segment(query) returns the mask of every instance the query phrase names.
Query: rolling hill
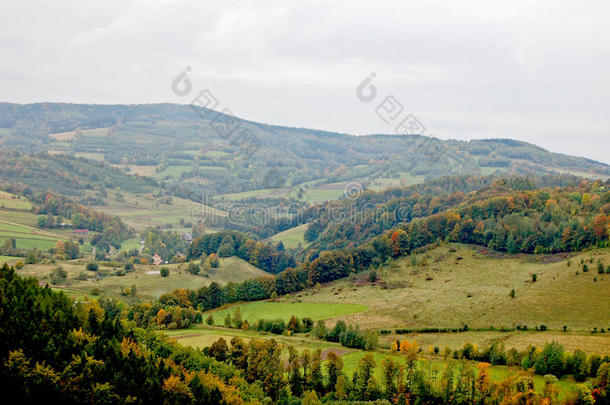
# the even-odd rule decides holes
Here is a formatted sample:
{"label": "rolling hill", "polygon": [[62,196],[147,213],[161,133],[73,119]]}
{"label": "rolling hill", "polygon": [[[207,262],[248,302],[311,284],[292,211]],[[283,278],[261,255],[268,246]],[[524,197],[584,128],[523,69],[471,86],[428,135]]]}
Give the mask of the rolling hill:
{"label": "rolling hill", "polygon": [[[357,181],[364,187],[379,188],[409,184],[440,176],[464,173],[481,175],[494,172],[535,173],[559,172],[607,178],[610,174],[610,166],[587,159],[552,153],[531,144],[507,139],[493,139],[468,141],[442,140],[416,135],[395,136],[391,135],[354,136],[302,128],[283,127],[248,121],[200,107],[170,104],[124,105],[95,105],[48,103],[22,105],[0,103],[0,146],[6,149],[74,155],[107,162],[126,171],[154,177],[169,187],[182,188],[196,194],[221,195],[249,190],[276,189],[275,195],[286,195],[298,185],[305,189],[336,183],[340,191],[346,182]],[[341,192],[328,194],[331,198],[341,196]]]}
{"label": "rolling hill", "polygon": [[[301,292],[295,297],[304,302],[328,302],[365,304],[371,306],[368,311],[344,318],[367,328],[386,329],[459,328],[466,324],[471,328],[512,328],[525,324],[530,330],[545,324],[550,329],[561,330],[565,324],[569,330],[588,331],[610,327],[610,317],[600,314],[610,314],[610,274],[598,274],[590,260],[595,264],[599,259],[606,265],[610,264],[610,253],[607,249],[578,254],[536,255],[508,255],[466,245],[448,244],[414,255],[396,260],[378,269],[376,281],[370,282],[368,271]],[[581,258],[592,269],[587,272],[582,271]],[[532,282],[532,274],[536,274],[536,281]]]}

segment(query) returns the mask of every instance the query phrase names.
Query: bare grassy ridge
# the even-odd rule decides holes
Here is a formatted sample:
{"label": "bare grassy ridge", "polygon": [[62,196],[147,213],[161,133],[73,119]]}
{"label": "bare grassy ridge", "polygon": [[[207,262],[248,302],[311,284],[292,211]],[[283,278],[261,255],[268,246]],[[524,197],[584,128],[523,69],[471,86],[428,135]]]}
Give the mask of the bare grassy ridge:
{"label": "bare grassy ridge", "polygon": [[[402,258],[378,270],[378,281],[370,283],[367,272],[302,292],[298,298],[306,302],[343,302],[369,305],[369,311],[344,317],[346,321],[359,324],[363,327],[379,329],[440,327],[460,327],[466,323],[470,328],[513,327],[522,324],[530,329],[543,324],[554,330],[561,330],[565,324],[572,331],[590,331],[593,327],[610,329],[610,274],[599,275],[596,268],[597,260],[601,259],[607,267],[610,263],[610,253],[608,249],[571,255],[569,267],[566,255],[543,256],[521,255],[501,255],[464,245],[446,245],[414,256]],[[580,259],[586,260],[590,271],[583,273]],[[515,298],[510,298],[510,291],[515,289]],[[538,281],[532,282],[534,272]]]}

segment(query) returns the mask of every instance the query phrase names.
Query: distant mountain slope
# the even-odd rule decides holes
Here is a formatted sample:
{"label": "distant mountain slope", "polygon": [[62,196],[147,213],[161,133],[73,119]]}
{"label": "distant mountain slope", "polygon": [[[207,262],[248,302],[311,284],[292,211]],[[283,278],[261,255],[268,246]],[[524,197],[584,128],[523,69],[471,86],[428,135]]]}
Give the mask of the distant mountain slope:
{"label": "distant mountain slope", "polygon": [[431,178],[454,174],[486,174],[496,171],[520,173],[546,173],[556,171],[604,177],[610,176],[610,166],[587,159],[552,153],[528,143],[506,139],[475,140],[471,141],[442,140],[415,135],[403,136],[382,135],[354,136],[316,130],[275,126],[243,120],[203,108],[172,104],[125,105],[92,105],[47,103],[23,105],[0,103],[0,148],[30,151],[48,151],[75,154],[100,160],[133,170],[151,173],[164,182],[185,187],[197,193],[221,194],[255,189],[292,187],[301,184],[357,181],[366,186],[380,180],[411,181],[416,176]]}

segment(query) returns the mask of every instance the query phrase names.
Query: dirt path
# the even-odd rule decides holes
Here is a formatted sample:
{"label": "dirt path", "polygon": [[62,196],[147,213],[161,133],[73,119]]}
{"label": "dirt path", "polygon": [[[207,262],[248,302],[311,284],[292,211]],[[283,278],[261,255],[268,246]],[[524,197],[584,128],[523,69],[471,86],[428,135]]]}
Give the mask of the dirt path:
{"label": "dirt path", "polygon": [[321,352],[321,360],[327,360],[328,356],[328,355],[331,351],[333,352],[338,356],[342,356],[345,354],[349,353],[351,351],[344,349],[338,349],[335,348],[331,349],[327,349]]}
{"label": "dirt path", "polygon": [[177,340],[178,340],[186,338],[198,337],[202,335],[200,334],[193,333],[195,334],[191,334],[177,335],[170,337]]}

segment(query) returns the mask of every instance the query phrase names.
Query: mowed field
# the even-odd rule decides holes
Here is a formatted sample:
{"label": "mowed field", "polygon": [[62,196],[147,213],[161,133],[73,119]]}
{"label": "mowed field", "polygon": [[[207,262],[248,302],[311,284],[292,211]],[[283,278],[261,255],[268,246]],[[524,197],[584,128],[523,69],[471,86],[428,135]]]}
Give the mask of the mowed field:
{"label": "mowed field", "polygon": [[26,249],[37,248],[43,250],[47,250],[51,248],[60,240],[67,240],[68,238],[52,231],[41,230],[34,227],[37,218],[35,214],[27,211],[17,211],[0,209],[0,246],[8,238],[15,238],[17,248],[22,248]]}
{"label": "mowed field", "polygon": [[[237,282],[269,274],[236,257],[221,258],[219,267],[196,275],[186,272],[186,264],[172,264],[163,266],[143,265],[137,265],[135,271],[122,276],[115,275],[117,269],[102,266],[98,272],[92,272],[85,269],[86,264],[84,260],[67,261],[60,264],[42,264],[27,265],[22,269],[18,271],[21,276],[34,276],[43,282],[48,282],[50,271],[59,265],[68,273],[67,279],[54,287],[65,290],[68,294],[77,296],[90,295],[95,288],[101,296],[119,298],[127,300],[122,294],[122,289],[136,285],[138,298],[157,298],[163,294],[180,288],[197,289],[215,282],[223,285],[230,281]],[[170,267],[170,275],[162,278],[159,273],[160,267]]]}
{"label": "mowed field", "polygon": [[[589,332],[593,327],[610,329],[610,274],[597,275],[596,264],[600,258],[607,267],[610,263],[609,249],[576,254],[567,259],[565,255],[555,256],[502,255],[465,245],[445,245],[427,252],[397,260],[378,270],[378,281],[370,283],[367,272],[302,292],[293,298],[306,302],[343,302],[369,305],[371,310],[344,318],[363,327],[379,329],[440,327],[460,327],[466,324],[471,328],[510,327],[526,324],[530,330],[539,325],[544,325],[553,330],[562,330],[564,325],[571,331]],[[590,270],[584,274],[580,264],[581,259],[586,260]],[[532,283],[532,274],[536,274],[538,280]],[[510,298],[511,290],[515,290],[515,298]]]}
{"label": "mowed field", "polygon": [[213,314],[215,325],[222,325],[227,314],[233,315],[238,307],[243,320],[247,320],[251,326],[260,319],[282,319],[287,322],[294,315],[301,319],[308,317],[315,321],[335,318],[343,316],[362,312],[368,309],[367,305],[356,304],[334,303],[317,303],[309,302],[305,303],[295,302],[255,302],[229,306],[228,308],[210,311],[206,314]]}

